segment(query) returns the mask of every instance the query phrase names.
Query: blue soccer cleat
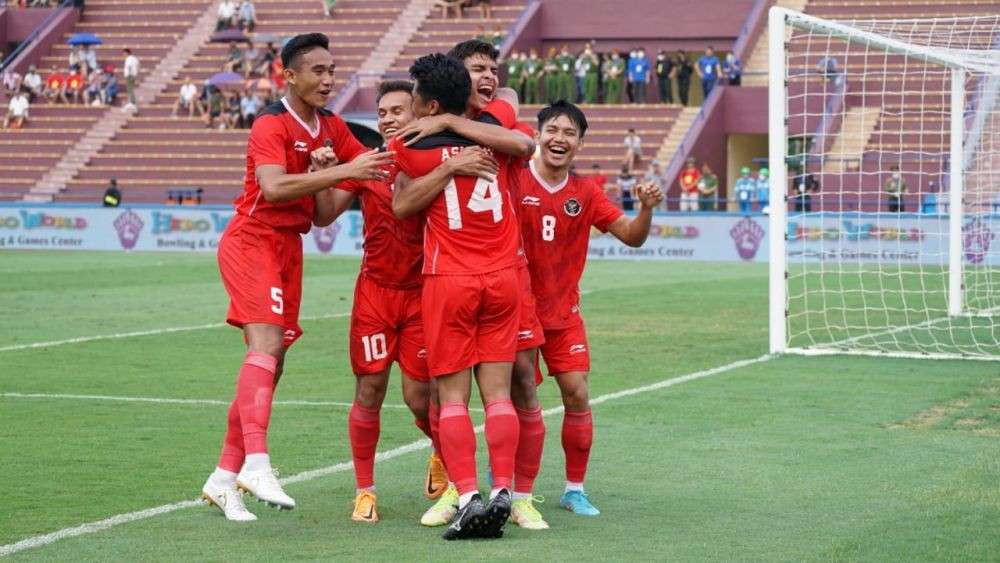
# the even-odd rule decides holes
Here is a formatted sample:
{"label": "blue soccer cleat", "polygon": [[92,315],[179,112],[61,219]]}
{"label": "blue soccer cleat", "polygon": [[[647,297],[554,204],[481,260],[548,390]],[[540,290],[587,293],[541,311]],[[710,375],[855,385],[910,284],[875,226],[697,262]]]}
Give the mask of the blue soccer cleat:
{"label": "blue soccer cleat", "polygon": [[588,516],[596,516],[600,514],[599,510],[591,504],[587,496],[583,491],[576,490],[572,490],[564,493],[560,501],[560,506],[576,514]]}

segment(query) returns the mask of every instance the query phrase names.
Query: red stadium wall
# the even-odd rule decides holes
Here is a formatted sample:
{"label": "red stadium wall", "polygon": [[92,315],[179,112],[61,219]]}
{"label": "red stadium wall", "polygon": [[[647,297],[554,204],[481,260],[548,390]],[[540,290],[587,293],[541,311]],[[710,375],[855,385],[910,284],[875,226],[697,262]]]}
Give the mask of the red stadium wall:
{"label": "red stadium wall", "polygon": [[36,64],[43,54],[48,52],[53,44],[61,39],[65,33],[71,30],[79,18],[78,10],[72,9],[55,10],[51,9],[28,9],[24,10],[6,10],[1,21],[5,30],[6,36],[5,41],[16,42],[24,39],[45,21],[46,17],[54,11],[59,12],[53,19],[41,32],[40,36],[15,59],[11,65],[11,69],[23,74],[30,64]]}

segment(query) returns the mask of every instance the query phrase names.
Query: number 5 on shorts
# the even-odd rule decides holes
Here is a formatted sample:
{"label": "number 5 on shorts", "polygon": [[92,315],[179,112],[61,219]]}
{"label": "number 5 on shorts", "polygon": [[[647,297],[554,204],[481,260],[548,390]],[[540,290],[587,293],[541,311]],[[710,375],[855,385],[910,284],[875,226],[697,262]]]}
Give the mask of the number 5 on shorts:
{"label": "number 5 on shorts", "polygon": [[270,307],[273,313],[279,314],[283,314],[283,304],[282,289],[278,287],[271,287],[271,299],[276,303]]}

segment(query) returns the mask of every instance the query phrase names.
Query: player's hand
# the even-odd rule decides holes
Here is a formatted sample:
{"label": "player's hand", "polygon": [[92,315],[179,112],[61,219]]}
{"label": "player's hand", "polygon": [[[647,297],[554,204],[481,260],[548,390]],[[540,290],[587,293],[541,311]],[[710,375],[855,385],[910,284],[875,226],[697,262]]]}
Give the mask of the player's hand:
{"label": "player's hand", "polygon": [[324,146],[314,150],[310,154],[310,159],[313,170],[322,170],[337,165],[339,162],[335,153],[331,147]]}
{"label": "player's hand", "polygon": [[442,113],[441,115],[429,116],[417,119],[413,121],[398,131],[396,136],[404,140],[404,146],[408,147],[416,143],[423,138],[439,133],[448,129],[448,116]]}
{"label": "player's hand", "polygon": [[489,180],[495,180],[499,172],[499,165],[491,153],[482,147],[473,146],[464,148],[459,154],[450,158],[446,161],[453,175],[466,176],[477,176]]}
{"label": "player's hand", "polygon": [[637,188],[637,196],[643,206],[650,209],[654,209],[663,201],[663,194],[659,187],[650,181],[646,183],[641,183]]}
{"label": "player's hand", "polygon": [[395,152],[380,152],[377,150],[372,150],[358,156],[353,160],[340,166],[346,168],[347,178],[357,180],[372,180],[383,181],[389,178],[389,167],[394,162]]}

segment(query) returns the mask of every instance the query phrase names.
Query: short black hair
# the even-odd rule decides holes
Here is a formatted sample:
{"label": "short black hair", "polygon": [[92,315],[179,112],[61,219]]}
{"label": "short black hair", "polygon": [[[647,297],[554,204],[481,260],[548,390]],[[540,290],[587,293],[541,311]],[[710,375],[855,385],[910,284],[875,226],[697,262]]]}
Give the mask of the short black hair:
{"label": "short black hair", "polygon": [[457,59],[440,53],[437,53],[418,58],[409,69],[411,77],[416,83],[415,89],[426,101],[437,100],[443,112],[459,115],[464,113],[472,89],[470,76],[463,64]]}
{"label": "short black hair", "polygon": [[560,100],[542,109],[537,116],[539,130],[542,130],[544,124],[561,116],[565,116],[576,125],[579,130],[581,139],[585,135],[588,125],[587,120],[583,112],[575,105],[564,100]]}
{"label": "short black hair", "polygon": [[466,59],[476,54],[481,54],[493,60],[499,59],[499,50],[495,48],[492,44],[476,39],[472,39],[458,43],[449,51],[448,55],[464,63]]}
{"label": "short black hair", "polygon": [[405,92],[408,94],[412,95],[414,84],[408,80],[387,80],[379,83],[376,99],[376,104],[386,95],[395,92]]}
{"label": "short black hair", "polygon": [[294,36],[283,46],[280,56],[284,68],[292,68],[296,58],[316,48],[321,48],[325,50],[329,50],[329,40],[325,34],[319,33],[308,33]]}

